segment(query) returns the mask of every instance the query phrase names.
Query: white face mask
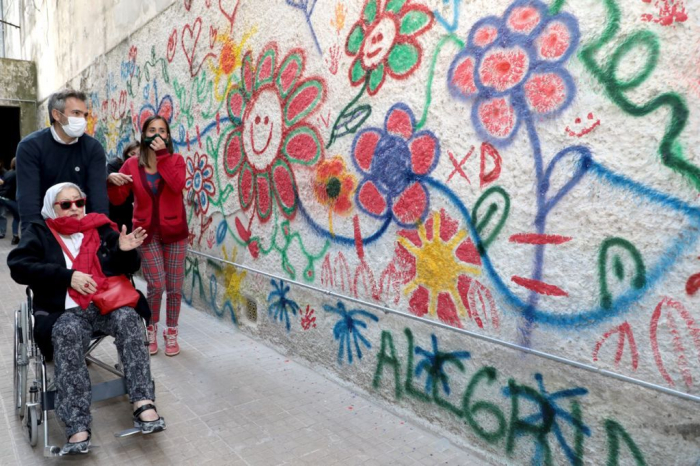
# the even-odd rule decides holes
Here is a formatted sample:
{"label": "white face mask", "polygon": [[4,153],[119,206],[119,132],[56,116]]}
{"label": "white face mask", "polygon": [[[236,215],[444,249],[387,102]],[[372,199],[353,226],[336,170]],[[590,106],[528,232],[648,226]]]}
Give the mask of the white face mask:
{"label": "white face mask", "polygon": [[67,136],[74,138],[78,138],[82,136],[86,130],[87,122],[85,118],[77,117],[68,117],[68,124],[62,125],[62,127]]}

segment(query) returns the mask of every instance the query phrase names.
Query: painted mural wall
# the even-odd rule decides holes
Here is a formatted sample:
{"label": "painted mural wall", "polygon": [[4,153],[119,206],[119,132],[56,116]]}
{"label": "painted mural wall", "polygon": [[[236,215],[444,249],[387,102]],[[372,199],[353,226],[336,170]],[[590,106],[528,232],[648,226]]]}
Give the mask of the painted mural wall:
{"label": "painted mural wall", "polygon": [[[138,133],[142,121],[156,113],[168,118],[177,150],[187,158],[187,204],[191,249],[275,275],[274,279],[194,254],[187,258],[185,300],[265,340],[323,372],[496,461],[520,464],[699,464],[700,458],[699,404],[526,354],[450,330],[462,329],[700,397],[700,205],[700,8],[689,0],[393,0],[183,0],[173,4],[69,82],[91,92],[90,131],[114,158]],[[414,319],[383,312],[375,306],[397,310]]]}

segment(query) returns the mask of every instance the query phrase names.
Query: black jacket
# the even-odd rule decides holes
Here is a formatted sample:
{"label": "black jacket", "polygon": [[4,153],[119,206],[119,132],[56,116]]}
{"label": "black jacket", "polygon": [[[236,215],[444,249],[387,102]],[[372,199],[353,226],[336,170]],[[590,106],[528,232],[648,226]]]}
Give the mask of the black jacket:
{"label": "black jacket", "polygon": [[0,187],[0,197],[12,200],[16,200],[16,170],[8,170],[3,176],[3,183]]}
{"label": "black jacket", "polygon": [[108,214],[108,203],[105,168],[106,160],[103,147],[97,140],[88,135],[81,136],[76,143],[67,145],[56,142],[51,133],[51,128],[45,128],[32,133],[24,138],[17,147],[16,159],[17,179],[17,198],[23,231],[33,220],[42,221],[41,212],[45,192],[52,186],[61,182],[71,182],[77,184],[87,195],[87,213],[101,213]]}
{"label": "black jacket", "polygon": [[[73,270],[66,268],[66,262],[61,247],[51,232],[43,221],[32,221],[23,232],[19,245],[8,256],[7,261],[13,280],[20,284],[29,285],[33,293],[33,309],[35,316],[35,336],[43,355],[50,359],[51,330],[56,320],[65,310],[66,293],[70,286]],[[118,244],[119,234],[106,224],[98,229],[101,240],[101,245],[98,254],[103,273],[107,276],[114,276],[124,274],[132,274],[140,268],[140,258],[136,250],[125,252],[120,250]],[[36,312],[46,312],[49,316],[37,316]]]}

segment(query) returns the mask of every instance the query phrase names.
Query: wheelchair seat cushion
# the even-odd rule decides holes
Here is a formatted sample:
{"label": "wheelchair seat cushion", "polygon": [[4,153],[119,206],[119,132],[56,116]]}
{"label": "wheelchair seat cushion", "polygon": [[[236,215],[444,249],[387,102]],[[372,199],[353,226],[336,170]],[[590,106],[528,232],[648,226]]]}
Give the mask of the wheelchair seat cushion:
{"label": "wheelchair seat cushion", "polygon": [[58,313],[54,313],[39,315],[35,313],[34,318],[34,337],[35,341],[46,361],[51,361],[53,358],[53,348],[51,336],[53,327],[56,322],[63,313],[59,312]]}

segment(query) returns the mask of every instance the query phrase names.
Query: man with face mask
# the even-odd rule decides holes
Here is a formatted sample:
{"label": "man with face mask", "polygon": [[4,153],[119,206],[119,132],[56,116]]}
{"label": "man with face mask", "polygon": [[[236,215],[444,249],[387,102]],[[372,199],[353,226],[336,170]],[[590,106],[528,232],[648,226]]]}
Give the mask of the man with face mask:
{"label": "man with face mask", "polygon": [[87,213],[109,213],[108,204],[105,167],[106,161],[104,149],[98,141],[84,133],[87,126],[87,98],[85,93],[68,89],[55,93],[49,97],[48,110],[51,126],[28,135],[18,144],[16,156],[17,178],[17,198],[23,228],[33,220],[40,220],[44,194],[50,186],[63,182],[71,182],[79,186],[87,195]]}

